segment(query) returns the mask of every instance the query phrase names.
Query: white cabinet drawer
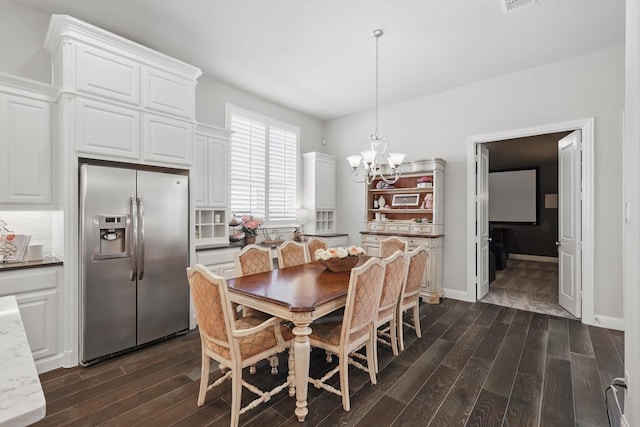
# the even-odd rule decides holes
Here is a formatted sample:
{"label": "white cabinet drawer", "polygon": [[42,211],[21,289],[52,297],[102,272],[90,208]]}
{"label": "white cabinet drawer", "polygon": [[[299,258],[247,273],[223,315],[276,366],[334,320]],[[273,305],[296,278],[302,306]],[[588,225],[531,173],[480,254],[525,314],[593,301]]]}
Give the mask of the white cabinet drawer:
{"label": "white cabinet drawer", "polygon": [[76,54],[76,77],[75,84],[77,92],[94,94],[137,105],[140,105],[140,65],[136,62],[115,54],[83,45],[77,45]]}
{"label": "white cabinet drawer", "polygon": [[140,113],[134,110],[100,102],[77,98],[76,103],[76,151],[83,153],[91,153],[120,158],[133,159],[140,159]]}
{"label": "white cabinet drawer", "polygon": [[361,239],[363,243],[370,243],[378,245],[377,244],[383,239],[387,238],[387,236],[381,236],[364,234]]}
{"label": "white cabinet drawer", "polygon": [[367,230],[370,231],[376,231],[380,232],[385,231],[385,225],[381,223],[376,223],[371,222],[367,223]]}
{"label": "white cabinet drawer", "polygon": [[239,252],[240,248],[226,248],[224,249],[219,249],[199,251],[196,252],[196,259],[198,264],[202,264],[206,266],[211,266],[220,264],[231,263],[235,262],[235,255]]}
{"label": "white cabinet drawer", "polygon": [[396,224],[390,223],[386,225],[386,230],[384,231],[393,232],[409,232],[411,227],[411,225],[407,223],[401,224]]}
{"label": "white cabinet drawer", "polygon": [[194,97],[195,91],[195,83],[191,80],[184,78],[150,67],[144,68],[144,107],[155,110],[190,119],[194,118],[195,101]]}
{"label": "white cabinet drawer", "polygon": [[430,224],[412,224],[411,227],[411,233],[422,234],[431,234],[432,232],[432,225]]}
{"label": "white cabinet drawer", "polygon": [[144,114],[144,125],[143,130],[144,152],[143,160],[172,164],[183,165],[190,165],[192,160],[192,152],[194,133],[194,127],[191,123],[160,116],[149,114]]}

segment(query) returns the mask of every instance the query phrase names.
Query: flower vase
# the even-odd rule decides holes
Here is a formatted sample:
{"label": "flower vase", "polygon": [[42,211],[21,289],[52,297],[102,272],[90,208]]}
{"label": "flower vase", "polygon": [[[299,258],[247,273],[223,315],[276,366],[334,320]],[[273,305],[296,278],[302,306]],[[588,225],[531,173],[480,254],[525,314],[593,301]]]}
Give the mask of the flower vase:
{"label": "flower vase", "polygon": [[328,269],[333,272],[337,272],[350,271],[357,264],[359,260],[359,256],[349,256],[342,258],[330,258],[326,260],[322,260],[322,264]]}
{"label": "flower vase", "polygon": [[245,245],[254,244],[255,244],[256,240],[256,236],[245,236]]}

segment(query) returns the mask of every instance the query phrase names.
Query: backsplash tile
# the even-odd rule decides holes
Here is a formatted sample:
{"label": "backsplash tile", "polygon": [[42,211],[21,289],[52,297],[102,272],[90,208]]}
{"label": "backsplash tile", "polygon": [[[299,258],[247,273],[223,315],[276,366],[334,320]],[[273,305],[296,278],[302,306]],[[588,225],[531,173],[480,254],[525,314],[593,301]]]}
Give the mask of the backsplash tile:
{"label": "backsplash tile", "polygon": [[15,233],[31,235],[30,243],[43,243],[43,251],[45,255],[49,255],[53,253],[53,233],[52,228],[54,211],[0,211],[0,218],[7,223],[7,227]]}

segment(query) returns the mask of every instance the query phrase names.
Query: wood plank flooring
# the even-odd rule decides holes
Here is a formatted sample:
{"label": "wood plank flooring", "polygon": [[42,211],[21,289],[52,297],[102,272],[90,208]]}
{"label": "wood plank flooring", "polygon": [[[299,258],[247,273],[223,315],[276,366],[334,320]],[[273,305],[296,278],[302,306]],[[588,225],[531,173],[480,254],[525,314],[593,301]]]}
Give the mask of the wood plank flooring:
{"label": "wood plank flooring", "polygon": [[[351,412],[343,412],[340,397],[314,388],[309,389],[309,413],[303,426],[513,426],[608,426],[605,389],[612,379],[623,375],[623,334],[617,331],[585,326],[578,321],[488,304],[445,300],[439,305],[421,305],[422,339],[417,339],[413,331],[405,330],[405,351],[395,358],[385,346],[379,346],[380,369],[377,386],[370,385],[367,373],[354,369],[350,371]],[[40,375],[47,403],[47,416],[37,426],[228,426],[231,390],[229,381],[209,392],[203,407],[196,406],[200,368],[200,345],[197,330],[185,335],[87,368],[60,369]],[[301,425],[293,415],[296,401],[285,392],[239,417],[242,426],[276,426],[291,427]],[[312,350],[311,376],[321,377],[330,367],[321,351]],[[261,363],[255,375],[244,374],[256,385],[268,388],[273,379],[266,363]],[[286,352],[281,356],[277,381],[286,377]],[[613,426],[621,423],[610,398]],[[242,401],[247,402],[253,395],[244,388]],[[217,370],[211,378],[220,376]]]}

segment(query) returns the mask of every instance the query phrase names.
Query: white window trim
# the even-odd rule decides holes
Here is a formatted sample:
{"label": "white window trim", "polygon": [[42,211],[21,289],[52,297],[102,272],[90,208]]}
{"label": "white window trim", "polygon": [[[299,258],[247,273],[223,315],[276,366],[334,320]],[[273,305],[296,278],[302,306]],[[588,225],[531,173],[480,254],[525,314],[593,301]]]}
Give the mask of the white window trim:
{"label": "white window trim", "polygon": [[[263,122],[267,127],[266,131],[267,143],[268,145],[269,132],[271,126],[283,129],[296,134],[296,206],[300,206],[301,176],[301,165],[302,167],[300,148],[300,127],[278,120],[268,116],[245,109],[229,103],[225,103],[225,128],[231,130],[231,115],[234,113],[249,118],[249,119]],[[264,228],[295,227],[299,226],[295,218],[293,221],[285,220],[272,220],[268,218],[268,196],[267,198],[267,205],[265,206],[266,216],[264,224]],[[266,170],[268,174],[268,154],[265,162],[267,161]],[[231,156],[231,145],[229,148],[229,156]],[[267,176],[265,176],[265,181],[268,181]]]}

